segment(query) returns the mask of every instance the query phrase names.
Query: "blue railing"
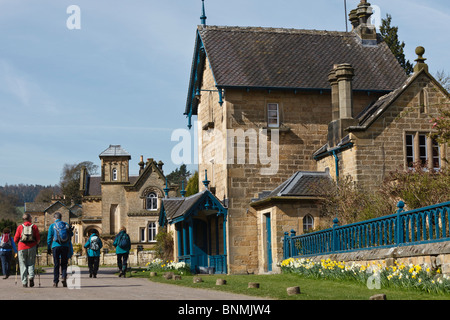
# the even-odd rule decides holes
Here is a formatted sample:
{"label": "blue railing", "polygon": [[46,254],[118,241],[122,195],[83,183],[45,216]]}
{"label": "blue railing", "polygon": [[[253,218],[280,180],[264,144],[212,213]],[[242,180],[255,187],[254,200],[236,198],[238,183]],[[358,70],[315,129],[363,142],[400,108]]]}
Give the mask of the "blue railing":
{"label": "blue railing", "polygon": [[449,223],[450,207],[450,202],[443,203],[410,211],[403,211],[404,204],[401,200],[397,205],[398,209],[396,214],[347,225],[339,226],[337,217],[333,221],[333,227],[322,231],[296,236],[295,231],[291,229],[291,234],[285,232],[283,243],[283,258],[318,255],[371,249],[445,241],[450,241],[450,227]]}

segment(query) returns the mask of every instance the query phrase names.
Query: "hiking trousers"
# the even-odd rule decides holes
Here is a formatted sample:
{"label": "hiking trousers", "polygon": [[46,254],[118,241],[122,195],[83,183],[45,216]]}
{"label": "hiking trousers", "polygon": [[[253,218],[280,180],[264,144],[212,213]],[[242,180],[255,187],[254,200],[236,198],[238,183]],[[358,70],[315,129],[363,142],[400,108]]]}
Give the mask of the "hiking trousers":
{"label": "hiking trousers", "polygon": [[117,264],[120,271],[124,271],[122,272],[125,273],[127,269],[127,264],[129,253],[130,252],[126,252],[126,253],[117,254]]}
{"label": "hiking trousers", "polygon": [[33,280],[35,275],[35,266],[36,252],[37,248],[36,247],[32,247],[32,248],[21,250],[20,249],[18,253],[19,267],[20,265],[21,280],[23,285],[27,285],[28,281],[29,280]]}
{"label": "hiking trousers", "polygon": [[52,249],[53,258],[54,266],[54,276],[53,283],[57,283],[59,282],[60,270],[61,268],[61,275],[63,279],[63,281],[65,281],[67,277],[68,257],[69,251],[69,247],[63,246],[57,246]]}
{"label": "hiking trousers", "polygon": [[4,276],[9,276],[10,274],[10,264],[12,256],[12,251],[0,251],[0,256],[2,268],[2,271]]}
{"label": "hiking trousers", "polygon": [[92,275],[97,275],[99,267],[99,265],[100,257],[96,256],[88,256],[88,260],[89,274]]}

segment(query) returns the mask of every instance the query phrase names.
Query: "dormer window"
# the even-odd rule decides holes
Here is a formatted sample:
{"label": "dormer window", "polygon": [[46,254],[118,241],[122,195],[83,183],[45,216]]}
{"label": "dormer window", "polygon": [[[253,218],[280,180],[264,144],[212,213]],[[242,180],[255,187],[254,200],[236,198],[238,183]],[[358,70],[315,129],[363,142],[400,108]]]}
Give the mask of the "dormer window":
{"label": "dormer window", "polygon": [[158,208],[158,199],[156,193],[152,192],[146,196],[146,209],[149,210],[157,210]]}
{"label": "dormer window", "polygon": [[117,173],[117,169],[115,167],[112,171],[112,179],[113,181],[117,181],[118,179]]}

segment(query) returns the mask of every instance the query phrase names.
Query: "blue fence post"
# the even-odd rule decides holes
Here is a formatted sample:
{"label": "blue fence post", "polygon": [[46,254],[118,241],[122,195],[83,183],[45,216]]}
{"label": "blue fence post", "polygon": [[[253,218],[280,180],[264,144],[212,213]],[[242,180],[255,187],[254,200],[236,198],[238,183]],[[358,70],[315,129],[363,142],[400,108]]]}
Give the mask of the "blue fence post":
{"label": "blue fence post", "polygon": [[283,245],[283,259],[288,259],[289,257],[290,248],[289,247],[290,242],[289,239],[289,234],[288,232],[284,232]]}
{"label": "blue fence post", "polygon": [[398,245],[403,242],[403,229],[401,221],[401,217],[400,214],[404,211],[404,207],[405,205],[403,201],[399,201],[397,205],[398,208],[397,213],[396,220],[395,237],[395,241],[396,245]]}
{"label": "blue fence post", "polygon": [[296,231],[292,229],[290,233],[290,242],[289,246],[290,250],[290,257],[294,257],[296,254],[294,239],[293,239],[296,235]]}
{"label": "blue fence post", "polygon": [[339,241],[336,228],[339,226],[339,222],[338,218],[334,218],[333,220],[332,235],[332,249],[331,247],[332,252],[336,252],[339,248]]}

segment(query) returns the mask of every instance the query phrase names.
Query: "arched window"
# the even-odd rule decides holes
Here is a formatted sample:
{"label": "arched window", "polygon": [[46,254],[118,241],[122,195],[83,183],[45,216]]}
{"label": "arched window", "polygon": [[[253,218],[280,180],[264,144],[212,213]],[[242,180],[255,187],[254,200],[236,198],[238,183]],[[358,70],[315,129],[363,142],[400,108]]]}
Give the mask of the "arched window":
{"label": "arched window", "polygon": [[157,228],[156,223],[157,222],[150,222],[148,226],[148,242],[152,242],[156,241]]}
{"label": "arched window", "polygon": [[112,171],[112,179],[113,181],[117,181],[118,177],[117,176],[117,170],[115,167]]}
{"label": "arched window", "polygon": [[149,210],[157,210],[158,208],[158,199],[156,193],[152,192],[148,194],[147,193],[146,200],[146,209]]}
{"label": "arched window", "polygon": [[303,233],[311,231],[314,227],[314,218],[310,215],[306,215],[303,219]]}

